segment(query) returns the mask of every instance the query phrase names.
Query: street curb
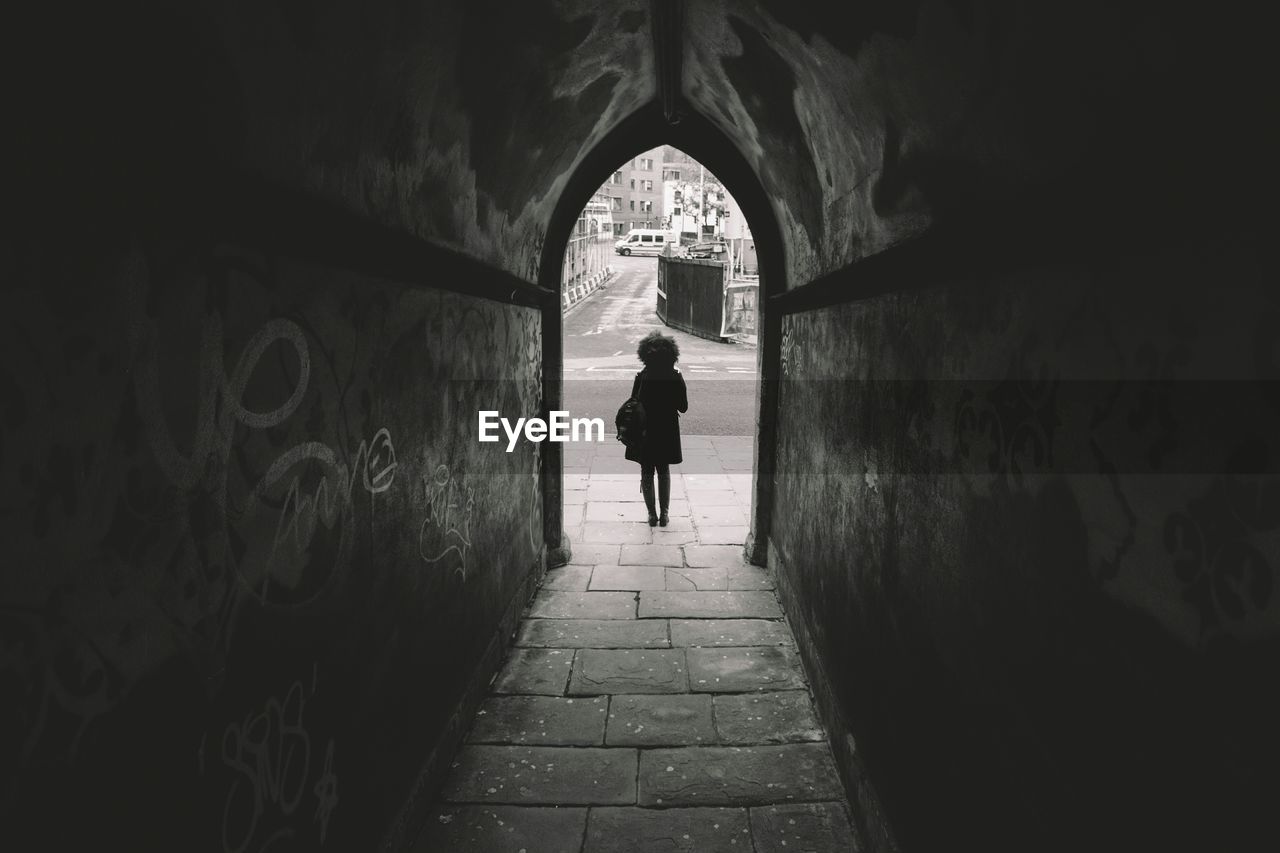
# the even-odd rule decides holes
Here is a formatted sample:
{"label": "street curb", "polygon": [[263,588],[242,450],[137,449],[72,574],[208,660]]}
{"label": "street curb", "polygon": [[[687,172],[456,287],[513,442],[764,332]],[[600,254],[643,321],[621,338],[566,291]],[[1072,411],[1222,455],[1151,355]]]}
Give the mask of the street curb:
{"label": "street curb", "polygon": [[606,287],[611,279],[616,275],[616,271],[611,269],[590,279],[591,285],[580,285],[562,294],[562,316],[566,317],[572,312],[574,308],[588,300],[593,295]]}

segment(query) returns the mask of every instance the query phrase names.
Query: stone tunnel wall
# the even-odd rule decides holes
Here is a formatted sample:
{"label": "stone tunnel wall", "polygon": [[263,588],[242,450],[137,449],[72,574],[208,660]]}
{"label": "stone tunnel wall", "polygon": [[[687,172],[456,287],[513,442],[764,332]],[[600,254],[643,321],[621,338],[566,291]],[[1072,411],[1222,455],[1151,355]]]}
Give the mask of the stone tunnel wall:
{"label": "stone tunnel wall", "polygon": [[985,239],[999,242],[1024,223],[1026,187],[1056,185],[1039,198],[1093,196],[1080,239],[1091,243],[1103,229],[1125,231],[1151,217],[1152,208],[1203,195],[1193,215],[1230,208],[1237,185],[1255,182],[1254,164],[1270,161],[1275,140],[1261,82],[1275,75],[1267,27],[1255,24],[1247,2],[1232,0],[1213,6],[1103,0],[1028,3],[1017,0],[876,0],[854,4],[799,0],[691,0],[687,4],[684,89],[690,103],[735,142],[772,197],[786,247],[787,287],[796,287],[903,243],[955,217],[980,224]]}
{"label": "stone tunnel wall", "polygon": [[1280,302],[1263,236],[1073,266],[1030,266],[783,317],[781,409],[770,561],[863,821],[886,819],[904,850],[1253,850],[1275,837],[1265,824],[1277,755],[1275,667],[1280,609],[1276,572],[1280,559],[1280,395]]}
{"label": "stone tunnel wall", "polygon": [[[477,409],[532,415],[540,409],[541,329],[538,310],[433,289],[332,268],[219,241],[186,241],[120,234],[100,223],[51,238],[29,233],[3,245],[4,310],[0,336],[0,529],[6,560],[0,586],[0,844],[11,850],[125,849],[143,851],[371,850],[395,822],[425,765],[450,758],[460,700],[485,684],[543,559],[538,457],[528,442],[513,452],[475,441]],[[477,279],[482,267],[436,266],[434,276]]]}

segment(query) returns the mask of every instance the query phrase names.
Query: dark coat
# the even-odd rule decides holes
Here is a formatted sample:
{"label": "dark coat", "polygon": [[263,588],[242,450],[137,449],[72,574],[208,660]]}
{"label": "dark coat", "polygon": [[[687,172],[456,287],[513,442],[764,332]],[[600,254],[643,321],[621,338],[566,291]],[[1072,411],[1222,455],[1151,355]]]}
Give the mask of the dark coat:
{"label": "dark coat", "polygon": [[633,383],[632,396],[639,399],[645,410],[645,437],[642,447],[627,447],[625,458],[631,461],[652,464],[680,464],[682,460],[678,413],[688,412],[687,386],[677,368],[646,368],[637,374]]}

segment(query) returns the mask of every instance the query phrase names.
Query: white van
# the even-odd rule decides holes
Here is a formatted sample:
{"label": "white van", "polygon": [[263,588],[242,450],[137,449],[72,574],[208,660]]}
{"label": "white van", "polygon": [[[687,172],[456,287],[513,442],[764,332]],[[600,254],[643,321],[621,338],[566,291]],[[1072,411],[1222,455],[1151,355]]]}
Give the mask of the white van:
{"label": "white van", "polygon": [[678,239],[674,231],[654,229],[632,229],[626,236],[615,243],[615,252],[621,255],[660,255],[667,245],[673,245],[678,248]]}

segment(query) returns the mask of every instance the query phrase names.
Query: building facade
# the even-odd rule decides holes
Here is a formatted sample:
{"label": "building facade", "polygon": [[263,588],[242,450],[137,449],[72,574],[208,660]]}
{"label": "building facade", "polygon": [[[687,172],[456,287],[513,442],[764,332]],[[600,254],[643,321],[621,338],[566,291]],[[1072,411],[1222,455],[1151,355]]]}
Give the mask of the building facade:
{"label": "building facade", "polygon": [[635,228],[664,228],[666,212],[663,208],[663,189],[662,182],[663,152],[670,146],[664,146],[641,153],[614,171],[601,189],[601,193],[608,198],[612,220],[611,226],[615,236],[620,237]]}

